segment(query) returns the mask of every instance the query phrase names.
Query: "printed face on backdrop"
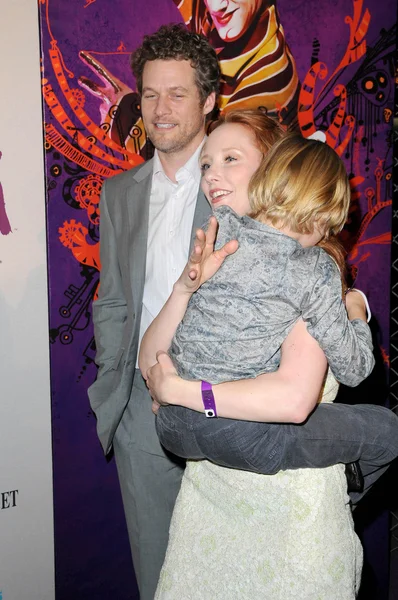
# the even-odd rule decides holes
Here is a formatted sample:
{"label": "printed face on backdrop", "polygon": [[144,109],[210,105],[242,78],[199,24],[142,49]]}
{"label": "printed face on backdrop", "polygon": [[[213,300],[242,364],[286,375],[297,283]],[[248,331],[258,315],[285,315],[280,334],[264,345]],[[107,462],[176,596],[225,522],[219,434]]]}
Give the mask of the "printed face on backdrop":
{"label": "printed face on backdrop", "polygon": [[158,59],[146,63],[143,71],[142,90],[142,115],[146,132],[156,149],[164,153],[174,153],[187,149],[191,144],[194,151],[204,136],[205,117],[213,108],[215,100],[214,94],[210,95],[202,107],[199,92],[195,79],[195,70],[187,60],[162,60]]}
{"label": "printed face on backdrop", "polygon": [[221,39],[227,42],[231,42],[238,39],[248,30],[256,15],[264,5],[263,0],[204,0],[213,22]]}
{"label": "printed face on backdrop", "polygon": [[202,189],[213,208],[224,205],[231,207],[238,215],[242,216],[250,212],[250,204],[248,196],[248,188],[251,178],[260,165],[263,155],[256,145],[256,139],[248,127],[235,123],[225,123],[211,133],[203,148],[200,160],[202,175]]}

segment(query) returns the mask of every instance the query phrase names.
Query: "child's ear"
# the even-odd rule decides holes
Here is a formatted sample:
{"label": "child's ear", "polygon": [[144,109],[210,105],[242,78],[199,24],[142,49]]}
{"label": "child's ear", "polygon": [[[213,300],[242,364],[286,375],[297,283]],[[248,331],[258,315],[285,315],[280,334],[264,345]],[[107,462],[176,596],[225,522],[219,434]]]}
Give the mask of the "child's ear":
{"label": "child's ear", "polygon": [[326,240],[329,239],[330,235],[330,228],[328,228],[324,218],[320,217],[314,222],[314,227],[322,237],[322,240]]}

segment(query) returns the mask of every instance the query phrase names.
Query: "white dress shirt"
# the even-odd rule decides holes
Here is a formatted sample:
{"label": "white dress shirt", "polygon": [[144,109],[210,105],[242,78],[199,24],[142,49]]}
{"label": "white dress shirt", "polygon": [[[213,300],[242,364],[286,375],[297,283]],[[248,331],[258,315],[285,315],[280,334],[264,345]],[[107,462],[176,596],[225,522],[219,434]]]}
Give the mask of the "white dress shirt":
{"label": "white dress shirt", "polygon": [[146,330],[160,311],[170,295],[174,284],[180,275],[188,260],[192,227],[200,181],[199,155],[204,141],[183,167],[176,172],[176,183],[172,182],[164,172],[157,152],[155,150],[150,199],[147,249],[146,272],[140,330],[139,345]]}

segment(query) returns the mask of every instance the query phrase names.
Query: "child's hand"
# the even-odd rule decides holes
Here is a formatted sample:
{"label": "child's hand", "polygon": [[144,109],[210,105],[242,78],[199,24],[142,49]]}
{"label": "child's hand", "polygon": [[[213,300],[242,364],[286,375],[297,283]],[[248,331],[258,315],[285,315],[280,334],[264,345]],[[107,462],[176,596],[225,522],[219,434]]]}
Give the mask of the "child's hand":
{"label": "child's hand", "polygon": [[209,223],[208,229],[206,234],[201,228],[197,230],[192,253],[186,266],[180,277],[174,287],[180,291],[192,294],[205,282],[213,276],[218,270],[227,256],[236,252],[239,244],[236,240],[231,240],[218,250],[214,250],[218,224],[215,217],[211,217]]}
{"label": "child's hand", "polygon": [[353,320],[358,318],[367,322],[370,320],[370,309],[365,295],[361,291],[354,289],[352,289],[347,292],[346,297],[346,307],[349,319]]}

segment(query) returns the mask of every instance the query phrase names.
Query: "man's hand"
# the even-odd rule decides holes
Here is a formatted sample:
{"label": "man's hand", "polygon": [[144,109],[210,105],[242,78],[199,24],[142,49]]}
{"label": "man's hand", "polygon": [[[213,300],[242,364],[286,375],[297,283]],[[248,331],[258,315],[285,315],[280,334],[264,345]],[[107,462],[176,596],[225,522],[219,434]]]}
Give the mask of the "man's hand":
{"label": "man's hand", "polygon": [[201,229],[197,230],[194,243],[194,247],[188,262],[183,272],[175,285],[179,290],[191,294],[197,290],[200,286],[214,275],[223,263],[226,257],[237,251],[239,245],[237,240],[231,240],[218,250],[214,250],[218,224],[214,216],[210,218],[208,229],[206,233]]}
{"label": "man's hand", "polygon": [[169,356],[164,351],[159,351],[156,355],[157,363],[148,369],[146,382],[153,401],[152,408],[153,412],[156,414],[160,406],[166,406],[169,402],[172,385],[179,379],[177,372]]}

